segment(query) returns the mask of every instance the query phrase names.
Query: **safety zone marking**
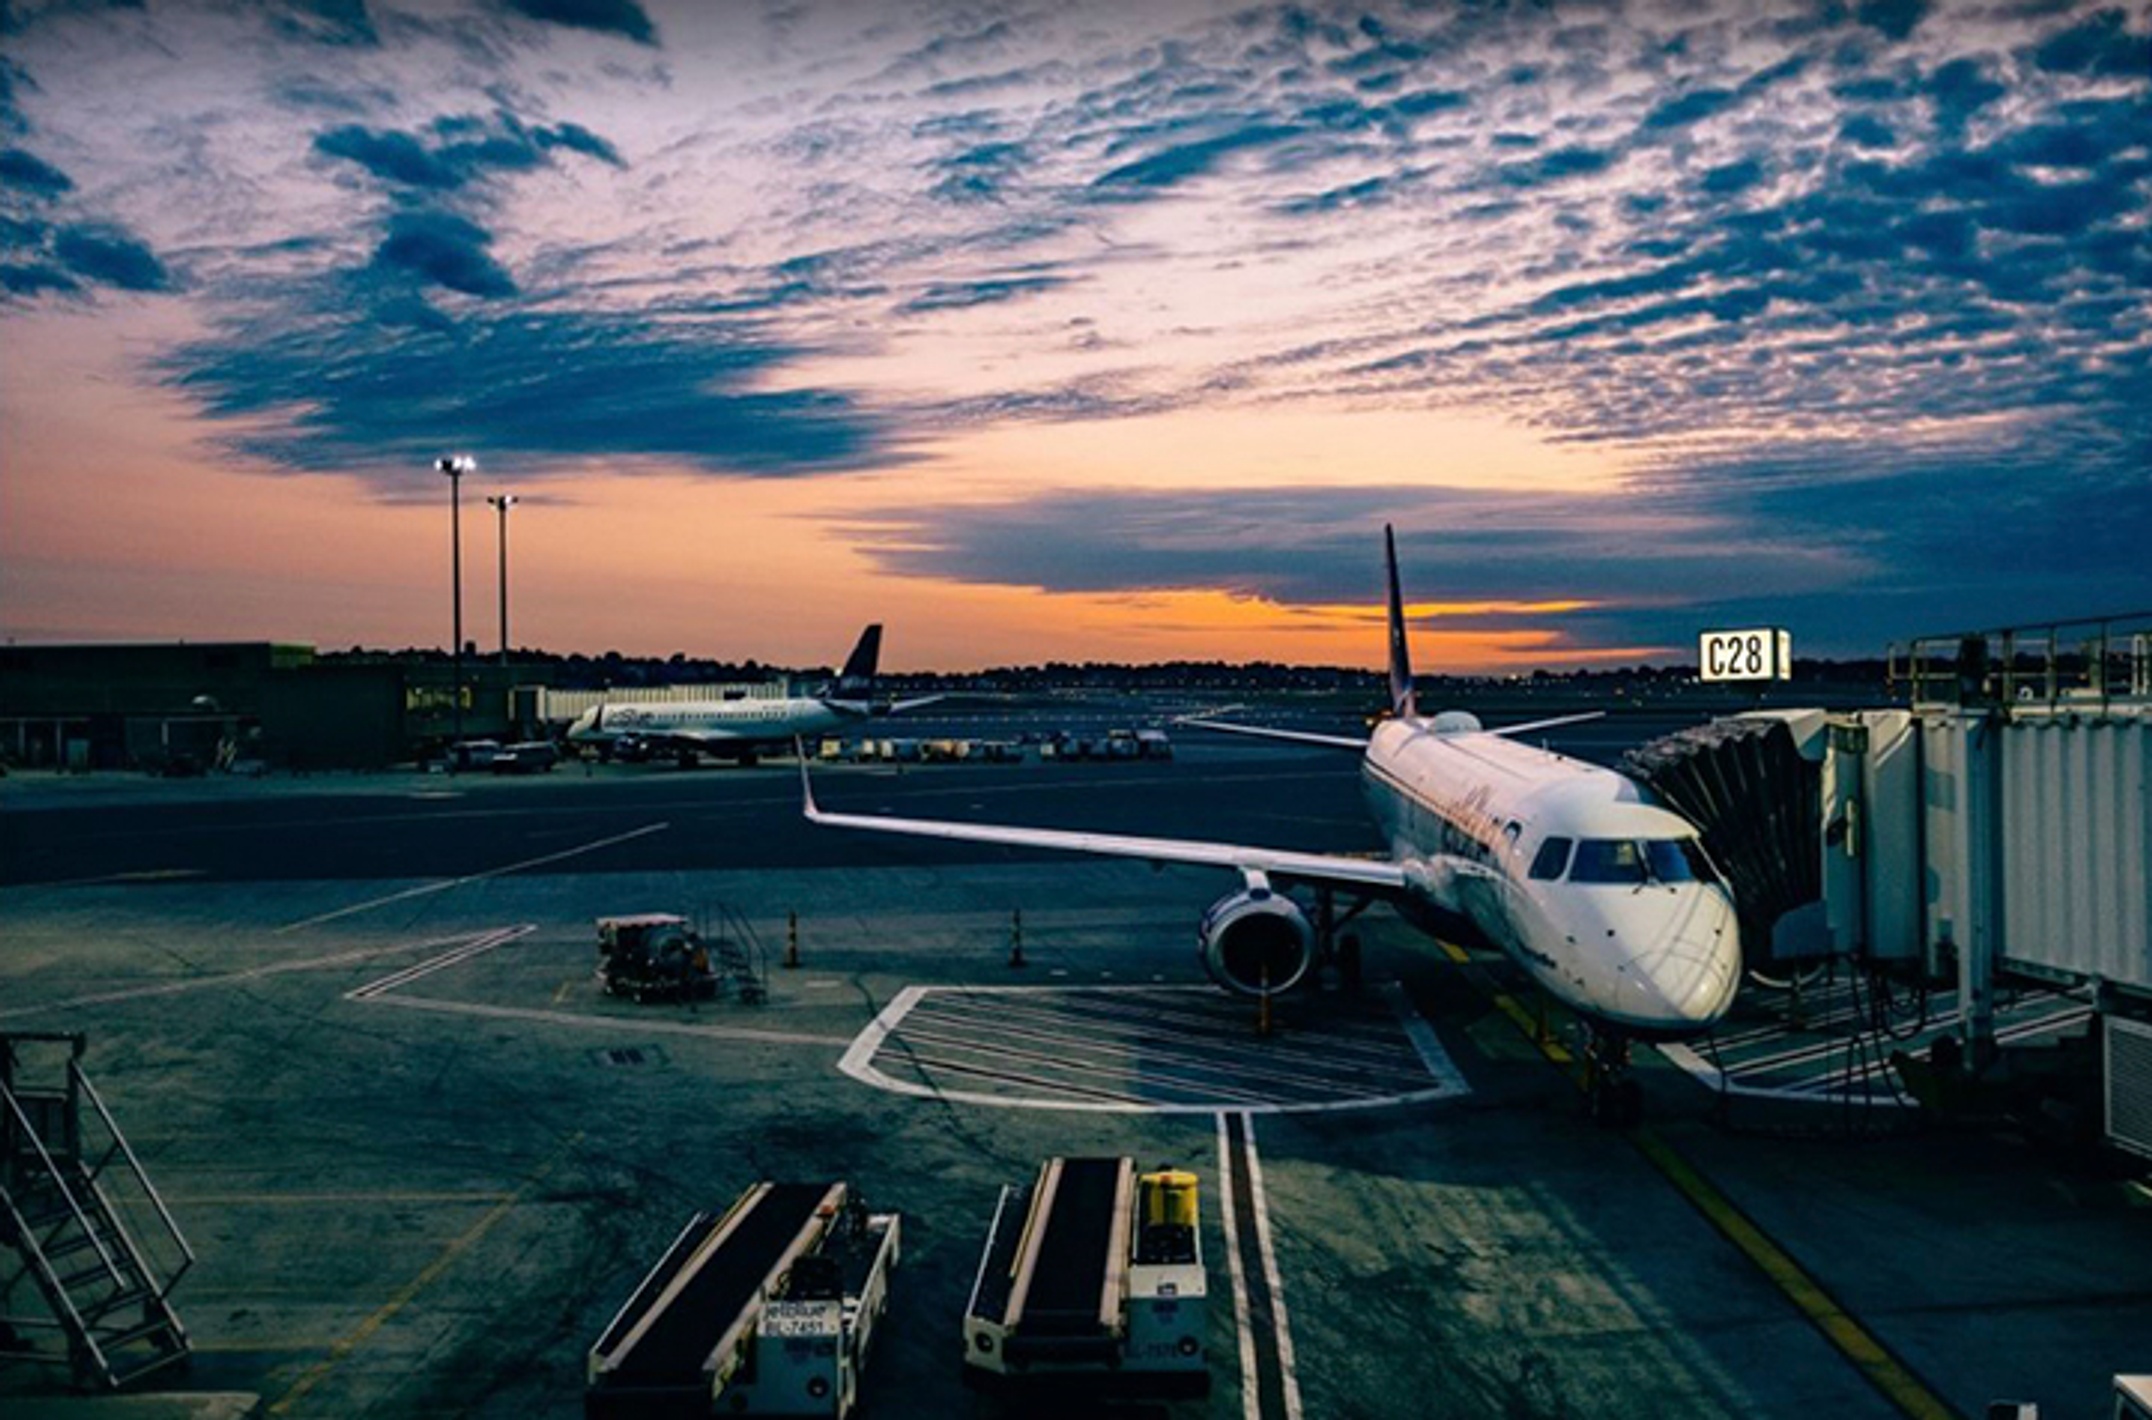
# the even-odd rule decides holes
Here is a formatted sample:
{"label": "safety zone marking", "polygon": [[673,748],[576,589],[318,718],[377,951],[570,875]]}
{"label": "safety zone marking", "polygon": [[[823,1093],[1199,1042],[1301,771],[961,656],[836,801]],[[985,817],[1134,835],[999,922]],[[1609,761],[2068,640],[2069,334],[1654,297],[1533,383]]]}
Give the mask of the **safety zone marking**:
{"label": "safety zone marking", "polygon": [[1249,1003],[1227,1000],[1210,987],[1147,985],[1116,987],[906,987],[853,1039],[838,1066],[843,1074],[890,1093],[996,1107],[1125,1113],[1320,1112],[1459,1098],[1471,1091],[1438,1040],[1401,991],[1384,992],[1385,1007],[1345,1001],[1326,1002],[1310,1021],[1258,1037]]}
{"label": "safety zone marking", "polygon": [[[1874,1011],[1851,983],[1840,983],[1808,997],[1806,1014],[1792,1018],[1790,1002],[1772,1017],[1719,1033],[1697,1044],[1671,1043],[1659,1047],[1663,1055],[1713,1091],[1746,1098],[1842,1105],[1850,1098],[1861,1104],[1893,1108],[1914,1106],[1917,1102],[1900,1087],[1890,1058],[1897,1053],[1924,1057],[1939,1037],[1956,1034],[1963,1028],[1955,992],[1937,992],[1916,1028],[1897,1033],[1873,1021]],[[2091,1006],[2059,992],[2028,991],[1995,1011],[1994,1036],[2001,1043],[2059,1034],[2082,1026],[2094,1015]]]}

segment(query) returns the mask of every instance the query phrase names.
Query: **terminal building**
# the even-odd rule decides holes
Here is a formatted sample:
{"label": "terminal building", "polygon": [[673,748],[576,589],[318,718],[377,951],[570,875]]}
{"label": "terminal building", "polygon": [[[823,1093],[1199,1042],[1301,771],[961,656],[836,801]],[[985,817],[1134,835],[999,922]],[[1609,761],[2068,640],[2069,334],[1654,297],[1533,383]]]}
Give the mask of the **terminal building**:
{"label": "terminal building", "polygon": [[[0,762],[28,768],[91,770],[125,769],[184,774],[244,764],[296,770],[377,768],[410,760],[454,734],[453,669],[447,660],[320,660],[310,645],[266,642],[0,646]],[[513,688],[529,679],[533,670],[467,656],[463,666],[464,734],[515,737]]]}
{"label": "terminal building", "polygon": [[[187,774],[235,767],[300,771],[379,769],[425,757],[457,737],[452,662],[441,656],[320,657],[311,645],[263,641],[0,646],[0,765],[34,769],[117,770]],[[777,697],[790,693],[788,682],[595,689],[556,689],[551,666],[466,653],[462,666],[462,737],[503,742],[556,736],[580,713],[601,702],[628,704]]]}

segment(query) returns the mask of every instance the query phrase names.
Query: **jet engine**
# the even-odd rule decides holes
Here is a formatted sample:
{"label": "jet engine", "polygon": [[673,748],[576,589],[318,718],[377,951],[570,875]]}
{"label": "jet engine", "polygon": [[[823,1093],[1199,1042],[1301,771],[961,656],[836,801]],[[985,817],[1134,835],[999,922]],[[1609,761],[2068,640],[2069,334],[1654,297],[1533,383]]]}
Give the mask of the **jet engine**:
{"label": "jet engine", "polygon": [[1237,994],[1251,996],[1292,989],[1306,974],[1314,958],[1314,932],[1305,915],[1290,898],[1264,887],[1250,887],[1219,900],[1204,915],[1198,933],[1199,954],[1209,975],[1220,987]]}

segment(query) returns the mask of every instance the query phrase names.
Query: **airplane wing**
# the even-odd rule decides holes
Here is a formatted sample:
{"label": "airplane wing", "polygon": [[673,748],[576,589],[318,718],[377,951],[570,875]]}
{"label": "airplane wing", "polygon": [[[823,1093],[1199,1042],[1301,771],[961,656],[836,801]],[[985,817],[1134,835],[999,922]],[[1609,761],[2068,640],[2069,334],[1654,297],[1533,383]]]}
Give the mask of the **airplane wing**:
{"label": "airplane wing", "polygon": [[[1370,743],[1366,739],[1309,732],[1285,730],[1191,717],[1174,722],[1197,728],[1273,740],[1364,751]],[[1483,731],[1488,734],[1507,737],[1602,718],[1606,711],[1589,711],[1505,726]]]}
{"label": "airplane wing", "polygon": [[1369,747],[1368,739],[1270,728],[1197,718],[1182,718],[1173,723],[1201,729],[1273,740],[1363,751]]}
{"label": "airplane wing", "polygon": [[618,732],[624,736],[631,736],[646,746],[662,751],[703,750],[719,747],[737,747],[745,737],[731,732],[715,732],[683,727],[667,727],[656,729],[624,729]]}
{"label": "airplane wing", "polygon": [[826,812],[816,805],[804,757],[800,767],[805,818],[818,825],[909,836],[1138,859],[1154,862],[1220,867],[1247,873],[1261,872],[1273,878],[1391,892],[1405,890],[1403,868],[1387,860],[1303,853],[1242,845],[960,822]]}
{"label": "airplane wing", "polygon": [[1499,727],[1485,732],[1497,736],[1510,736],[1598,719],[1607,713],[1602,710],[1595,710]]}
{"label": "airplane wing", "polygon": [[822,702],[830,708],[854,716],[879,718],[936,703],[949,698],[943,693],[883,703],[827,698]]}

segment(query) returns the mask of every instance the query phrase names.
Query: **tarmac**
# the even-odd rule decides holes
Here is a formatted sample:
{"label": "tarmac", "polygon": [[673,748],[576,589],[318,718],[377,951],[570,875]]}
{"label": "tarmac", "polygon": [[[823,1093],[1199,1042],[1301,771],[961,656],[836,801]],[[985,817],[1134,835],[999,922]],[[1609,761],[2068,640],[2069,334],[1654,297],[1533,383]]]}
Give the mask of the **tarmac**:
{"label": "tarmac", "polygon": [[[1642,1063],[1650,1122],[1632,1133],[1593,1126],[1558,1060],[1566,1037],[1498,963],[1442,951],[1379,906],[1359,919],[1364,983],[1300,992],[1260,1035],[1255,1007],[1210,990],[1192,950],[1196,917],[1232,880],[1197,870],[852,837],[799,822],[797,770],[779,762],[748,770],[613,766],[514,780],[398,774],[169,783],[122,776],[0,779],[0,1031],[87,1031],[86,1065],[200,1256],[173,1296],[196,1346],[189,1370],[155,1385],[190,1398],[70,1403],[60,1370],[0,1369],[8,1414],[578,1415],[586,1349],[693,1210],[724,1206],[755,1180],[840,1178],[904,1219],[905,1257],[864,1389],[875,1415],[1021,1414],[962,1386],[958,1324],[997,1194],[1053,1154],[1125,1154],[1198,1172],[1211,1277],[1211,1397],[1150,1412],[1188,1416],[1977,1416],[1995,1399],[2036,1400],[2045,1416],[2105,1415],[2111,1375],[2152,1369],[2152,1196],[2140,1181],[2002,1138],[1928,1130],[1898,1104],[1853,1126],[1828,1102],[1744,1128],[1690,1072],[1652,1053]],[[824,806],[1371,852],[1350,757],[1183,740],[1171,763],[817,768]],[[636,1006],[598,990],[593,917],[644,910],[715,916],[726,907],[750,924],[767,961],[768,1001]],[[800,966],[780,965],[796,918]]]}

